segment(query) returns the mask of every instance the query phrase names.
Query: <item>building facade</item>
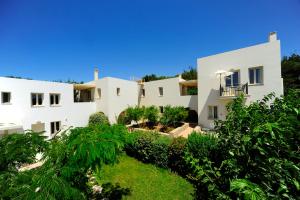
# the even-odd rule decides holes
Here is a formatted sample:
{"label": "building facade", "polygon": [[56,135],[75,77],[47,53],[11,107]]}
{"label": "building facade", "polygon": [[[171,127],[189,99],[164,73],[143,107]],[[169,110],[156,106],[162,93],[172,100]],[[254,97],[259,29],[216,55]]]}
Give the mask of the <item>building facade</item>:
{"label": "building facade", "polygon": [[198,100],[198,106],[199,124],[204,127],[213,128],[215,119],[219,119],[224,120],[226,116],[226,104],[241,93],[245,93],[246,104],[263,98],[264,95],[274,92],[278,96],[283,94],[283,80],[281,77],[281,63],[280,42],[277,38],[276,33],[270,33],[268,42],[249,47],[197,59],[198,83],[198,89],[200,94]]}
{"label": "building facade", "polygon": [[268,42],[253,46],[202,58],[197,59],[198,80],[184,80],[180,76],[168,79],[147,82],[139,81],[132,81],[109,77],[98,79],[98,69],[94,73],[94,80],[84,84],[73,84],[9,78],[0,77],[0,91],[1,95],[0,114],[0,135],[18,131],[30,130],[39,131],[45,131],[45,135],[50,138],[58,132],[73,127],[87,126],[89,115],[96,112],[102,112],[107,115],[111,123],[115,123],[120,113],[130,106],[147,106],[156,105],[163,113],[163,107],[167,105],[185,107],[197,112],[199,125],[206,128],[213,128],[215,119],[225,120],[226,114],[226,104],[243,92],[247,104],[260,99],[265,95],[272,92],[279,96],[283,94],[283,81],[281,77],[281,66],[280,43],[275,33],[270,33]]}

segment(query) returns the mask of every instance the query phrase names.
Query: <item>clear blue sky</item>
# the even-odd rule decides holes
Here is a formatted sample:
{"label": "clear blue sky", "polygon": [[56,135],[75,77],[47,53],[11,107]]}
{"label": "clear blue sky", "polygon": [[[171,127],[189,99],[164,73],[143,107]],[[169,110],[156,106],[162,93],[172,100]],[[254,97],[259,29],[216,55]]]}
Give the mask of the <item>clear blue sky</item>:
{"label": "clear blue sky", "polygon": [[174,75],[191,66],[196,66],[196,58],[235,49],[267,41],[267,36],[270,31],[277,31],[282,44],[282,55],[289,55],[293,53],[300,53],[300,0],[174,0],[80,0],[0,0],[0,76],[13,75],[42,80],[65,80],[69,78],[78,81],[87,81],[93,79],[93,70],[96,65],[100,68],[100,76],[111,76],[129,79],[130,76],[140,77],[146,74],[154,73],[162,75]]}

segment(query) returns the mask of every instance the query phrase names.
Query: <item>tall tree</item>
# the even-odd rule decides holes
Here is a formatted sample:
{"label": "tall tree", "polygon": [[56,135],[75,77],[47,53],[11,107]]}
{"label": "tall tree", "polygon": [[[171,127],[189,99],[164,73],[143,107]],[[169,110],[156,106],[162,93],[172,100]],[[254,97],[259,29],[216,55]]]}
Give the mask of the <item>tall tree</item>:
{"label": "tall tree", "polygon": [[284,82],[284,88],[285,92],[289,89],[300,89],[300,55],[294,54],[290,55],[292,56],[286,57],[288,56],[283,57],[282,63],[281,65],[282,75]]}

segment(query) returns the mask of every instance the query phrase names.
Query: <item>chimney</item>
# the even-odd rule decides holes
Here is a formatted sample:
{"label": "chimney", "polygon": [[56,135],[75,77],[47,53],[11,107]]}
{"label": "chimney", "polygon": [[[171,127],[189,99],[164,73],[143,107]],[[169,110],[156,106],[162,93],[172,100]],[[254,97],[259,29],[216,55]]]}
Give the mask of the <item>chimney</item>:
{"label": "chimney", "polygon": [[95,68],[94,71],[94,79],[95,81],[99,79],[99,72],[98,68]]}
{"label": "chimney", "polygon": [[270,32],[269,35],[268,41],[271,42],[273,42],[277,40],[277,33],[275,32]]}

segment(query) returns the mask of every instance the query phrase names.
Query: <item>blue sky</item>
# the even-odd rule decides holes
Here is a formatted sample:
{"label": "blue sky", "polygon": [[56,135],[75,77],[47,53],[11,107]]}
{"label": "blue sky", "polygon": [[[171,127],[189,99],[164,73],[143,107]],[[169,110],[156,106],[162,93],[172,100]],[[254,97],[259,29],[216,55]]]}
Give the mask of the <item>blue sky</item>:
{"label": "blue sky", "polygon": [[0,76],[13,75],[42,80],[64,80],[71,79],[79,81],[88,81],[92,79],[94,66],[99,66],[100,76],[112,76],[128,79],[132,76],[140,77],[146,74],[155,73],[161,75],[173,75],[179,73],[190,66],[196,66],[196,59],[205,56],[260,43],[267,41],[267,36],[270,31],[277,31],[282,45],[282,55],[300,54],[300,0],[181,0],[80,0],[0,0]]}

